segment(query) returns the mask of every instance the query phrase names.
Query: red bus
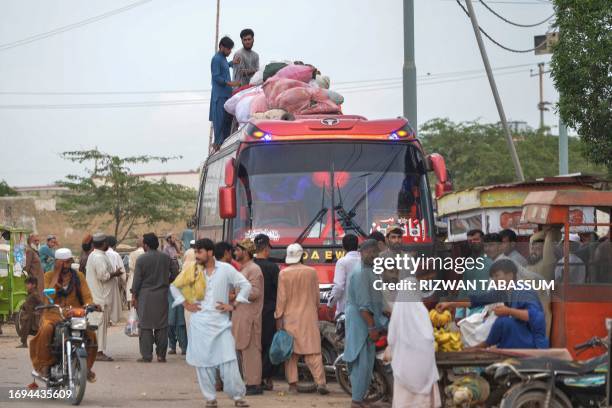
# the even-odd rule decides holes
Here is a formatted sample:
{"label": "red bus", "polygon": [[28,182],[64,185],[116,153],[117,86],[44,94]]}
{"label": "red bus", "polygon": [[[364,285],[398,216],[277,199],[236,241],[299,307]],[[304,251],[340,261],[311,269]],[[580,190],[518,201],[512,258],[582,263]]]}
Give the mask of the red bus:
{"label": "red bus", "polygon": [[[436,197],[451,189],[443,158],[436,154],[427,156],[406,119],[368,120],[362,116],[341,115],[314,116],[308,115],[285,121],[280,120],[252,121],[225,140],[220,150],[207,158],[202,171],[197,213],[197,236],[234,243],[246,237],[252,238],[259,233],[265,233],[270,237],[273,248],[272,256],[282,262],[288,244],[299,242],[305,249],[305,263],[317,268],[323,297],[333,281],[334,264],[343,254],[341,239],[345,233],[354,233],[362,239],[375,230],[383,231],[392,224],[403,225],[405,245],[415,246],[417,252],[432,253],[435,239],[433,204],[427,176],[428,171],[434,170],[437,180]],[[330,318],[325,310],[321,319]]]}

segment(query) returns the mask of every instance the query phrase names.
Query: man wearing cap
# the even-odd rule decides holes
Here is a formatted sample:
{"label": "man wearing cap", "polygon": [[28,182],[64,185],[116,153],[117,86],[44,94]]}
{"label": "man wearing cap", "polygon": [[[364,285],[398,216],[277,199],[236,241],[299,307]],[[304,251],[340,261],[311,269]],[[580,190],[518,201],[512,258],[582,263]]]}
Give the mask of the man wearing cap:
{"label": "man wearing cap", "polygon": [[277,320],[277,327],[284,330],[293,337],[293,353],[289,360],[285,362],[285,371],[289,385],[289,393],[297,393],[297,383],[298,379],[297,362],[302,355],[317,385],[318,392],[323,395],[328,393],[321,351],[321,344],[318,320],[318,311],[320,299],[319,285],[316,269],[302,264],[302,260],[304,252],[300,244],[295,243],[288,246],[285,262],[290,265],[282,270],[279,276],[277,302],[275,316]]}
{"label": "man wearing cap", "polygon": [[262,379],[261,334],[264,287],[264,280],[262,272],[259,266],[253,262],[253,256],[255,252],[255,244],[249,239],[244,239],[237,244],[234,252],[237,261],[241,266],[240,273],[251,283],[251,289],[248,299],[250,303],[241,303],[236,305],[236,309],[232,315],[232,333],[236,342],[236,349],[240,354],[242,366],[242,370],[246,385],[246,395],[260,395],[263,391],[261,387]]}
{"label": "man wearing cap", "polygon": [[254,238],[254,242],[256,249],[256,256],[254,261],[261,269],[264,281],[261,340],[262,352],[262,385],[265,390],[271,391],[273,388],[272,378],[278,372],[278,366],[272,364],[269,357],[269,352],[276,329],[274,314],[277,302],[278,280],[280,271],[278,265],[268,259],[270,255],[271,246],[269,237],[264,234],[259,234]]}
{"label": "man wearing cap", "polygon": [[139,347],[142,358],[137,361],[147,363],[152,361],[154,343],[158,362],[165,363],[168,345],[169,291],[170,276],[173,265],[171,258],[164,252],[158,251],[159,239],[154,233],[148,233],[143,235],[143,242],[145,253],[137,259],[135,267],[133,284],[131,289],[132,295],[132,302],[138,311],[139,321]]}
{"label": "man wearing cap", "polygon": [[361,263],[349,274],[345,309],[346,323],[346,331],[345,348],[343,358],[348,364],[352,389],[352,407],[359,407],[364,405],[364,399],[367,393],[372,377],[375,358],[375,343],[378,339],[382,330],[386,328],[388,320],[383,314],[383,300],[381,292],[374,289],[374,281],[381,279],[373,271],[374,260],[379,254],[379,247],[377,242],[373,240],[367,240],[362,243],[360,250],[361,256]]}
{"label": "man wearing cap", "polygon": [[39,250],[39,254],[43,268],[44,272],[48,272],[53,270],[54,266],[55,256],[55,250],[59,245],[57,239],[55,235],[48,235],[46,240],[46,244],[42,245]]}
{"label": "man wearing cap", "polygon": [[[55,253],[54,271],[44,275],[44,288],[54,288],[56,293],[50,296],[54,303],[64,308],[69,307],[81,307],[95,303],[84,273],[72,269],[73,256],[69,248],[59,248]],[[42,314],[38,332],[30,342],[30,356],[36,376],[48,377],[49,367],[54,364],[55,359],[51,353],[51,344],[56,324],[62,320],[61,316],[56,309],[47,309]],[[95,381],[95,375],[92,369],[96,356],[97,344],[95,331],[86,331],[87,340],[86,344],[88,373],[86,378],[91,382]],[[45,304],[49,301],[45,299]]]}
{"label": "man wearing cap", "polygon": [[[169,288],[175,300],[173,306],[181,304],[191,313],[189,328],[190,340],[188,344],[186,359],[187,363],[195,368],[200,389],[206,400],[206,407],[210,408],[217,407],[215,383],[215,373],[218,368],[225,392],[234,400],[235,407],[245,407],[249,404],[244,400],[245,388],[238,366],[235,343],[231,330],[230,312],[235,311],[236,303],[247,303],[251,285],[245,277],[229,264],[215,260],[213,253],[215,244],[209,239],[201,239],[195,242],[196,266],[185,268]],[[234,301],[229,300],[229,287],[234,287],[238,293]]]}
{"label": "man wearing cap", "polygon": [[122,273],[114,271],[111,262],[106,253],[108,247],[108,243],[106,235],[102,233],[95,233],[92,239],[94,249],[88,258],[86,266],[86,278],[92,294],[95,303],[101,306],[102,318],[97,330],[98,350],[98,354],[97,359],[101,361],[112,361],[113,359],[108,356],[107,339],[107,331],[110,319],[112,297],[113,279]]}

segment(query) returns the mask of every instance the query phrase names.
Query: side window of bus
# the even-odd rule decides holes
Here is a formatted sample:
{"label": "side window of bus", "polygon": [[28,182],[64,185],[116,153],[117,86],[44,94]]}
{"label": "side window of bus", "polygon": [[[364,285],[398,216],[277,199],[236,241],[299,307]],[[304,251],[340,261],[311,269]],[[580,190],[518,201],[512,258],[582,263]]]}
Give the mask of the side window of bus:
{"label": "side window of bus", "polygon": [[206,229],[215,226],[222,226],[222,220],[219,215],[218,204],[218,191],[224,181],[224,176],[223,171],[226,160],[222,159],[209,164],[204,181],[204,188],[202,196],[200,212],[200,228]]}

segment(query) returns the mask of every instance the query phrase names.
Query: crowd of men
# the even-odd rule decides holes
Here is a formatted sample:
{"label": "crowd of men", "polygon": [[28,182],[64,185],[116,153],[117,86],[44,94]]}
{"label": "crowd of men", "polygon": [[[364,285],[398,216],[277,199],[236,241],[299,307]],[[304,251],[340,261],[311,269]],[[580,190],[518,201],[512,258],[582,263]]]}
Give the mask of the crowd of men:
{"label": "crowd of men", "polygon": [[[29,294],[23,309],[19,347],[27,347],[27,336],[34,335],[28,346],[35,374],[45,377],[53,360],[49,347],[58,316],[46,311],[38,322],[33,309],[42,302],[42,288],[55,288],[54,301],[61,306],[99,305],[100,321],[96,332],[88,333],[88,381],[95,381],[93,361],[110,361],[107,336],[108,326],[119,321],[122,309],[133,307],[138,311],[140,362],[165,361],[167,354],[186,353],[186,361],[195,368],[199,385],[209,408],[217,406],[216,393],[223,389],[234,401],[236,406],[248,406],[245,397],[274,389],[273,379],[280,368],[269,360],[275,332],[282,329],[293,338],[293,348],[283,365],[290,393],[298,393],[298,361],[303,358],[321,395],[327,394],[318,321],[320,294],[316,270],[302,263],[305,250],[297,243],[288,245],[283,269],[270,259],[271,244],[268,236],[261,234],[233,245],[208,239],[190,240],[186,250],[172,234],[166,235],[163,250],[155,233],[144,234],[124,261],[116,251],[117,238],[97,233],[83,238],[81,254],[77,264],[70,250],[60,247],[55,236],[49,236],[46,245],[40,247],[37,235],[29,235],[26,253],[26,286]],[[337,261],[329,305],[336,307],[336,316],[345,314],[346,332],[344,359],[349,367],[353,407],[364,407],[375,361],[375,343],[384,333],[388,334],[387,358],[394,368],[394,406],[439,406],[433,335],[427,310],[416,293],[395,293],[375,290],[374,279],[389,282],[417,278],[406,271],[388,269],[380,276],[373,272],[374,258],[395,256],[404,252],[402,226],[392,226],[383,234],[376,231],[360,244],[357,235],[345,234],[342,240],[344,256]],[[469,316],[489,306],[497,319],[474,347],[527,348],[547,348],[550,329],[550,301],[546,294],[527,291],[490,292],[466,290],[437,305],[438,310],[456,309],[456,318]],[[527,257],[517,249],[517,235],[511,229],[490,235],[476,229],[468,232],[469,256],[484,259],[462,275],[465,280],[559,279],[561,236],[559,229],[545,228],[531,236]],[[599,276],[598,263],[584,260],[585,253],[595,260],[609,242],[588,233],[581,237],[570,233],[570,281],[575,282],[591,281]],[[417,376],[405,367],[417,360],[422,368]],[[44,264],[52,264],[46,273]]]}

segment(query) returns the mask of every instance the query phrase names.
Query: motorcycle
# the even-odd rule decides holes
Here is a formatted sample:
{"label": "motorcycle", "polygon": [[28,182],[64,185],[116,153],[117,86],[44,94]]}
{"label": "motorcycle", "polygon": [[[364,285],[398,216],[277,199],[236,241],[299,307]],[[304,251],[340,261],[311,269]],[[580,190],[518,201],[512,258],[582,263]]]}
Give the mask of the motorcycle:
{"label": "motorcycle", "polygon": [[51,304],[39,306],[35,310],[57,309],[62,320],[56,324],[51,345],[51,350],[56,362],[51,366],[47,378],[35,371],[31,372],[35,383],[37,379],[45,383],[48,390],[53,391],[52,395],[68,399],[72,405],[79,405],[83,398],[86,389],[88,369],[87,364],[86,339],[85,332],[89,330],[96,330],[97,326],[90,324],[87,315],[99,309],[97,305],[88,305],[83,308],[71,308],[65,309],[54,303],[50,296],[55,294],[55,289],[45,289],[43,293],[49,300]]}
{"label": "motorcycle", "polygon": [[[486,369],[488,374],[493,374],[495,380],[508,388],[501,401],[499,408],[549,407],[553,408],[592,407],[607,407],[606,398],[606,392],[608,369],[608,353],[601,355],[585,361],[568,361],[551,358],[537,358],[513,359],[493,364]],[[578,352],[591,348],[598,347],[608,350],[608,344],[605,340],[594,336],[592,339],[575,347]]]}
{"label": "motorcycle", "polygon": [[[376,358],[374,366],[373,375],[368,391],[364,400],[366,402],[387,401],[391,401],[393,396],[393,375],[391,365],[384,361],[383,357],[387,342],[386,336],[381,336],[379,340],[375,343],[376,347]],[[352,391],[347,363],[343,359],[343,353],[340,353],[334,363],[334,368],[337,382],[346,393],[351,395]],[[336,342],[343,348],[345,333],[345,318],[343,314],[336,319]]]}

